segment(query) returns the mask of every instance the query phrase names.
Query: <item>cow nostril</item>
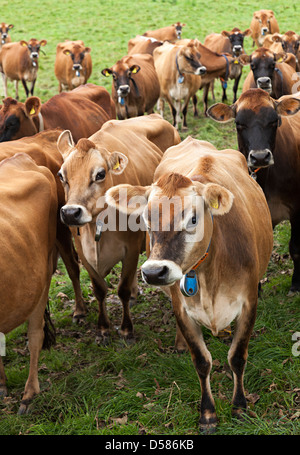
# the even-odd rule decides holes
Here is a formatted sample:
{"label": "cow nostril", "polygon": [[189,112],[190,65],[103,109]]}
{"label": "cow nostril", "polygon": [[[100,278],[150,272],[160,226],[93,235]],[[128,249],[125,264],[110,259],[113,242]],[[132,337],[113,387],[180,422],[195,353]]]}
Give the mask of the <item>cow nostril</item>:
{"label": "cow nostril", "polygon": [[61,210],[61,217],[63,222],[69,225],[79,224],[78,223],[82,215],[82,209],[79,207],[62,207]]}
{"label": "cow nostril", "polygon": [[148,269],[146,268],[142,269],[142,271],[145,281],[149,284],[161,284],[165,281],[167,277],[169,272],[169,268],[168,267],[164,265],[164,266],[152,268],[154,267],[152,267]]}

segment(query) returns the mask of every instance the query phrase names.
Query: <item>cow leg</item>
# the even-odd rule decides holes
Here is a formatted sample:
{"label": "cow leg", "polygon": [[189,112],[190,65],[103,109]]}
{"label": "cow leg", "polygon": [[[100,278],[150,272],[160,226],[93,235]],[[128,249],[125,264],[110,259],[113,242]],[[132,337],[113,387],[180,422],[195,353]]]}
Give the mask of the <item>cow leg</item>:
{"label": "cow leg", "polygon": [[23,79],[22,78],[22,82],[25,92],[27,98],[29,94],[29,91],[25,80]]}
{"label": "cow leg", "polygon": [[214,87],[214,79],[210,84],[211,93],[212,95],[212,99],[215,100]]}
{"label": "cow leg", "polygon": [[185,102],[185,103],[182,110],[183,120],[182,131],[187,130],[188,126],[187,128],[187,114],[189,99]]}
{"label": "cow leg", "polygon": [[30,92],[31,96],[33,96],[35,84],[36,83],[36,79],[32,81],[31,86]]}
{"label": "cow leg", "polygon": [[203,87],[203,97],[204,111],[204,115],[207,116],[208,100],[209,84],[205,84]]}
{"label": "cow leg", "polygon": [[97,280],[95,278],[91,277],[94,292],[99,306],[98,325],[96,339],[96,344],[106,344],[109,342],[110,332],[110,323],[108,318],[106,306],[105,301],[107,290],[107,285],[105,281],[102,277],[98,275]]}
{"label": "cow leg", "polygon": [[17,100],[19,99],[18,90],[18,82],[20,81],[16,80],[15,81],[15,99]]}
{"label": "cow leg", "polygon": [[180,114],[181,110],[181,104],[180,100],[175,100],[174,105],[174,106],[172,105],[173,122],[173,126],[177,129],[179,128],[179,124],[181,123],[181,118]]}
{"label": "cow leg", "polygon": [[222,98],[222,102],[227,101],[226,87],[225,89],[222,82],[221,86],[222,84],[222,93],[223,91]]}
{"label": "cow leg", "polygon": [[234,95],[233,99],[233,103],[235,103],[237,99],[237,93],[239,82],[241,77],[241,73],[235,80],[233,90]]}
{"label": "cow leg", "polygon": [[6,377],[4,369],[3,360],[2,362],[2,358],[0,355],[0,397],[4,397],[7,396]]}
{"label": "cow leg", "polygon": [[290,293],[299,292],[300,290],[300,212],[295,216],[291,217],[290,224],[291,222],[291,237],[289,245],[289,249],[291,257],[293,261],[294,266],[294,270],[292,278],[292,283]]}
{"label": "cow leg", "polygon": [[3,72],[2,74],[4,89],[4,97],[6,98],[8,96],[7,91],[7,78],[5,74]]}
{"label": "cow leg", "polygon": [[159,98],[157,102],[157,109],[162,117],[164,117],[164,105],[165,103],[163,99],[161,98]]}
{"label": "cow leg", "polygon": [[198,113],[197,104],[198,102],[196,94],[194,94],[192,98],[193,106],[193,111],[194,117],[198,117]]}
{"label": "cow leg", "polygon": [[253,295],[249,297],[248,301],[245,302],[241,313],[236,322],[233,340],[228,353],[228,361],[234,377],[234,387],[232,403],[233,404],[232,413],[234,417],[241,417],[242,413],[246,410],[247,406],[244,390],[243,380],[244,376],[244,372],[248,355],[248,347],[249,341],[254,325],[256,317],[257,299],[258,301],[257,292],[257,284],[253,288]]}

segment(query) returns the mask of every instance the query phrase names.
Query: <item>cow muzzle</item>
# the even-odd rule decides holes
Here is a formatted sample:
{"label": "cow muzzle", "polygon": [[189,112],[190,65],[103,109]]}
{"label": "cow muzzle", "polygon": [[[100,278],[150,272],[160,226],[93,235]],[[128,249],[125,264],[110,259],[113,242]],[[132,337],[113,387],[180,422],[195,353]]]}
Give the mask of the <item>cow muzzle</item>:
{"label": "cow muzzle", "polygon": [[248,166],[252,168],[255,168],[268,167],[274,164],[274,160],[272,152],[268,149],[265,149],[261,150],[252,150],[249,152],[248,159]]}
{"label": "cow muzzle", "polygon": [[92,219],[85,207],[78,205],[65,205],[60,209],[60,213],[61,221],[65,224],[69,226],[74,226],[78,227],[90,222]]}
{"label": "cow muzzle", "polygon": [[177,264],[172,261],[166,260],[147,260],[141,268],[142,276],[145,282],[148,284],[156,286],[164,286],[171,285],[182,278],[183,274],[181,268]]}
{"label": "cow muzzle", "polygon": [[258,88],[259,88],[265,91],[270,94],[271,94],[272,90],[272,83],[270,78],[268,77],[261,77],[257,79],[256,83]]}
{"label": "cow muzzle", "polygon": [[205,74],[207,70],[205,66],[201,66],[197,68],[195,72],[195,75],[201,75]]}
{"label": "cow muzzle", "polygon": [[267,34],[269,31],[268,27],[262,27],[261,29],[261,33],[263,36]]}
{"label": "cow muzzle", "polygon": [[127,96],[130,92],[130,86],[126,84],[127,85],[120,85],[118,88],[117,93],[119,97],[123,97]]}
{"label": "cow muzzle", "polygon": [[232,49],[234,56],[239,56],[242,52],[243,49],[241,45],[234,45]]}

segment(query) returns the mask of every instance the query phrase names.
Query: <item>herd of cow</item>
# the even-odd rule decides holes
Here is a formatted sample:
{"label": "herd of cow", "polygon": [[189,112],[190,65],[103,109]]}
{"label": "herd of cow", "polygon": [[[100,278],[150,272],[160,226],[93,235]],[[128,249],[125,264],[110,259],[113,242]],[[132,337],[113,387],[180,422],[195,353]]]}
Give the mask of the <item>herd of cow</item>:
{"label": "herd of cow", "polygon": [[[113,78],[111,97],[105,88],[87,82],[92,70],[90,50],[82,41],[68,41],[57,46],[55,69],[60,93],[42,104],[39,98],[30,96],[26,81],[33,82],[30,91],[32,96],[37,73],[39,50],[47,41],[7,42],[12,25],[1,24],[2,43],[0,65],[3,76],[23,83],[27,98],[25,103],[7,96],[6,86],[0,114],[0,242],[3,277],[0,290],[0,332],[6,334],[27,320],[30,357],[30,369],[19,411],[24,414],[34,396],[39,393],[38,358],[46,335],[44,317],[50,283],[60,255],[65,264],[75,291],[74,319],[85,317],[87,309],[81,293],[78,257],[89,274],[99,306],[97,342],[106,343],[110,335],[110,324],[105,303],[107,288],[105,278],[119,261],[123,262],[118,292],[123,308],[120,335],[126,338],[135,337],[129,307],[137,297],[137,268],[139,256],[146,248],[148,258],[141,269],[144,282],[162,288],[171,299],[177,323],[175,345],[180,350],[189,349],[201,384],[200,429],[210,432],[217,426],[217,418],[209,381],[212,359],[203,339],[201,325],[208,327],[215,336],[236,319],[233,340],[227,357],[234,376],[233,413],[239,417],[246,408],[243,380],[249,341],[255,321],[259,284],[268,266],[273,246],[273,227],[287,218],[291,224],[290,252],[294,265],[291,292],[300,290],[300,93],[291,94],[293,76],[299,68],[299,36],[290,31],[281,35],[273,11],[263,10],[255,13],[249,29],[209,35],[202,44],[196,39],[181,39],[183,23],[148,32],[129,41],[128,54],[111,67],[103,69],[102,74]],[[218,150],[210,143],[189,137],[182,142],[178,130],[183,113],[183,128],[187,128],[186,117],[190,98],[197,116],[197,90],[203,88],[205,113],[218,122],[236,121],[239,150]],[[232,105],[217,103],[207,109],[207,98],[216,78],[221,80],[224,102],[229,78],[234,79],[234,101]],[[119,229],[121,217],[128,222],[133,213],[146,229]],[[237,99],[237,89],[244,64],[251,65],[241,96]],[[257,48],[249,57],[243,51],[244,36],[251,36]],[[4,367],[0,356],[0,394],[7,394]],[[169,104],[173,115],[173,125],[163,118],[164,100]],[[114,229],[104,229],[104,214],[116,216]],[[157,100],[160,114],[152,113]]]}

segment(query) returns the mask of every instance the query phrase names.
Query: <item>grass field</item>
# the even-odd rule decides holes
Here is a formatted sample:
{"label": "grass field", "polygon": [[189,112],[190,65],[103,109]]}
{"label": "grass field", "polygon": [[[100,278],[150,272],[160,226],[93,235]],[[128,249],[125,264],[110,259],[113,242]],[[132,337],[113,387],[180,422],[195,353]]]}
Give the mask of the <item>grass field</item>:
{"label": "grass field", "polygon": [[[189,354],[174,353],[175,321],[169,300],[160,292],[145,285],[139,277],[140,295],[137,305],[132,308],[137,343],[128,346],[119,339],[116,329],[111,345],[100,347],[94,343],[97,320],[97,305],[86,271],[82,268],[81,279],[84,296],[89,305],[89,314],[79,326],[72,323],[74,293],[63,264],[59,262],[58,269],[52,281],[50,296],[50,309],[57,332],[57,345],[49,351],[43,351],[40,357],[39,375],[42,392],[35,400],[28,415],[18,417],[17,410],[28,374],[29,364],[25,325],[13,331],[7,338],[7,351],[4,360],[8,381],[9,395],[0,405],[0,435],[63,435],[87,434],[104,435],[198,435],[198,410],[200,386]],[[208,33],[231,29],[237,25],[243,30],[249,27],[253,11],[263,7],[273,9],[278,20],[281,31],[293,30],[299,33],[298,4],[297,0],[256,2],[229,1],[215,2],[186,0],[180,1],[84,1],[66,0],[62,2],[23,0],[13,2],[3,1],[1,5],[1,20],[15,25],[11,35],[14,41],[33,38],[47,39],[48,43],[40,57],[40,65],[35,93],[44,102],[59,91],[54,74],[55,51],[57,43],[66,39],[81,39],[92,48],[93,70],[90,82],[104,86],[110,91],[111,81],[101,76],[101,70],[126,54],[128,39],[147,30],[171,24],[179,20],[186,23],[182,38],[197,38],[202,42]],[[300,357],[296,355],[293,335],[300,330],[300,295],[288,297],[292,268],[288,252],[290,226],[287,221],[275,229],[274,250],[264,282],[262,295],[259,301],[257,319],[249,348],[249,356],[245,376],[249,412],[242,423],[231,418],[232,375],[227,365],[227,355],[230,338],[215,338],[205,329],[204,335],[214,361],[211,379],[212,389],[220,422],[216,435],[300,435]],[[181,135],[183,139],[188,135],[210,141],[219,148],[237,148],[235,128],[232,124],[221,126],[202,116],[194,120],[191,108],[188,115],[189,132]],[[109,284],[108,303],[109,314],[115,328],[120,324],[121,310],[116,291],[120,269],[117,265],[107,279]],[[250,54],[252,41],[245,38],[245,48]],[[219,83],[216,83],[216,100],[221,100]],[[227,91],[229,103],[232,99],[232,81]],[[20,86],[20,99],[25,101],[24,90]],[[9,94],[14,97],[13,84],[9,84]],[[168,111],[165,118],[171,120]]]}

